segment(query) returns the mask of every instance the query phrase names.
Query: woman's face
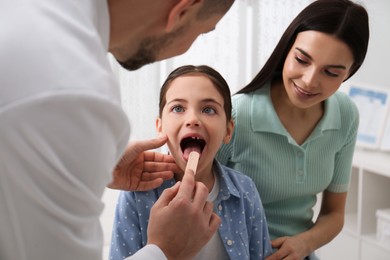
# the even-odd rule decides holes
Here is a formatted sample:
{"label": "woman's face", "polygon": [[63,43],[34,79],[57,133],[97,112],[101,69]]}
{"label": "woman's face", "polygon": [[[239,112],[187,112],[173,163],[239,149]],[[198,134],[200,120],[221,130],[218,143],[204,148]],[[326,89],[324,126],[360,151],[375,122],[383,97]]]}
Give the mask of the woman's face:
{"label": "woman's face", "polygon": [[294,106],[304,109],[309,108],[320,103],[325,100],[338,90],[343,81],[348,77],[350,69],[354,62],[352,53],[348,45],[331,35],[316,31],[305,31],[298,34],[296,39],[286,58],[283,69],[283,81],[288,97]]}

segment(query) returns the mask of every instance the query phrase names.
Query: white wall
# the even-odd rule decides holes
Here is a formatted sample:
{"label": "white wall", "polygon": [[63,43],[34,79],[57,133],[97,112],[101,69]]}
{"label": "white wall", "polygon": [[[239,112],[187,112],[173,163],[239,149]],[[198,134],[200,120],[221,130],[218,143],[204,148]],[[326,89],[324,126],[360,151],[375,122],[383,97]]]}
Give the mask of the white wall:
{"label": "white wall", "polygon": [[351,78],[351,81],[355,81],[390,89],[390,81],[387,75],[390,75],[389,71],[390,53],[390,0],[364,0],[363,3],[368,10],[370,22],[370,39],[368,51],[366,59],[358,73]]}

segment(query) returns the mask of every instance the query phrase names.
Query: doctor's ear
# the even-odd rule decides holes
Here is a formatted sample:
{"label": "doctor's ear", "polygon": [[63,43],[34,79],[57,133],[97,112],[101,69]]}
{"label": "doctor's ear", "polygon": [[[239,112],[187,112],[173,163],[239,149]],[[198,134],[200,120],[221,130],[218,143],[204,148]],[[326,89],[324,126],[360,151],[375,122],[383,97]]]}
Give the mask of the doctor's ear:
{"label": "doctor's ear", "polygon": [[[194,19],[201,9],[203,5],[203,0],[179,0],[171,9],[169,12],[166,25],[165,28],[166,32],[171,32],[177,28],[178,28],[188,20]],[[212,0],[215,1],[219,1],[217,0]],[[165,1],[167,0],[162,0]]]}

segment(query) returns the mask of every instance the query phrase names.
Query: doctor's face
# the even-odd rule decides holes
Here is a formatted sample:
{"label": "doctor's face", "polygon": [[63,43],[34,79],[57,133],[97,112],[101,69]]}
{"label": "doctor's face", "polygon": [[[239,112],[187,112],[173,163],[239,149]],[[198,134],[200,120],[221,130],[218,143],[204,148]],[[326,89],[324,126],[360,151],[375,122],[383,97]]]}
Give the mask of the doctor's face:
{"label": "doctor's face", "polygon": [[205,34],[215,29],[216,25],[223,16],[223,14],[215,14],[206,19],[197,20],[193,20],[172,32],[158,37],[147,37],[141,41],[135,54],[123,61],[118,61],[126,70],[136,70],[147,64],[173,57],[185,53],[200,34]]}

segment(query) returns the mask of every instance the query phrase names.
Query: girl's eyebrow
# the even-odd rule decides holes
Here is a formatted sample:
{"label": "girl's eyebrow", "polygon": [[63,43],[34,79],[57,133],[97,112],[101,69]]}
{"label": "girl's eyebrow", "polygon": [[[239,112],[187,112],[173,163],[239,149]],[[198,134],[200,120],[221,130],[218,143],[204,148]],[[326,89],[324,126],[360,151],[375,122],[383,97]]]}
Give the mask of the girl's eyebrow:
{"label": "girl's eyebrow", "polygon": [[166,105],[167,103],[167,105],[174,102],[188,102],[184,99],[177,98],[173,99],[169,101],[167,101]]}
{"label": "girl's eyebrow", "polygon": [[202,103],[214,103],[222,107],[222,104],[221,104],[217,101],[215,99],[209,98],[208,99],[204,99],[203,98]]}
{"label": "girl's eyebrow", "polygon": [[[223,105],[219,103],[219,102],[212,98],[207,98],[200,101],[203,103],[212,103],[216,104],[221,107],[223,107]],[[174,99],[173,99],[169,101],[167,101],[166,105],[176,102],[180,102],[187,103],[188,101],[186,99],[176,98]]]}
{"label": "girl's eyebrow", "polygon": [[[305,56],[312,61],[313,59],[307,52],[300,48],[296,47],[296,51],[297,49],[300,53],[301,51],[301,54]],[[339,69],[344,69],[345,71],[346,67],[347,66],[342,65],[330,65],[326,66],[329,67]]]}

